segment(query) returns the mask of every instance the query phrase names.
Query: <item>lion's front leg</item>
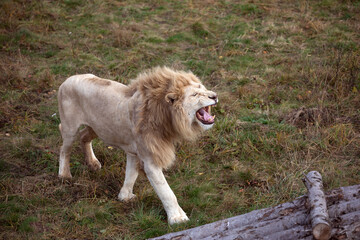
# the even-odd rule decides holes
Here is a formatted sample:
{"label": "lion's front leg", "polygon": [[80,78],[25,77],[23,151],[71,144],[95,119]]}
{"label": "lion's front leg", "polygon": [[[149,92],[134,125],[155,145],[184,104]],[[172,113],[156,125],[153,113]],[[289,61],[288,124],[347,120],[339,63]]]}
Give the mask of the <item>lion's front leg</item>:
{"label": "lion's front leg", "polygon": [[94,154],[92,147],[92,143],[91,143],[93,139],[97,138],[96,134],[91,127],[87,126],[85,128],[80,131],[80,143],[84,153],[86,162],[87,164],[90,168],[91,169],[95,171],[101,169],[101,164]]}
{"label": "lion's front leg", "polygon": [[118,196],[119,200],[123,201],[127,201],[137,196],[133,193],[133,187],[136,180],[138,176],[138,168],[137,163],[138,165],[139,160],[136,156],[129,154],[127,154],[126,170],[124,183]]}
{"label": "lion's front leg", "polygon": [[161,168],[156,166],[149,161],[145,161],[144,164],[144,169],[148,179],[162,202],[165,209],[167,213],[168,219],[169,224],[181,223],[189,220],[186,214],[179,205],[177,199],[175,195],[168,184],[164,176]]}

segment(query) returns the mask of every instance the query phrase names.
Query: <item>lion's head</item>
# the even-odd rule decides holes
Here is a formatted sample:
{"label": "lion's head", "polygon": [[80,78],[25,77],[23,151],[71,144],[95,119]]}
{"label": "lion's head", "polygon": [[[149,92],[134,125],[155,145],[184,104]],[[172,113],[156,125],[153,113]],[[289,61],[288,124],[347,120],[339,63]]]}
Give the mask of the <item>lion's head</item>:
{"label": "lion's head", "polygon": [[193,140],[200,135],[200,133],[212,127],[214,123],[215,116],[211,116],[211,106],[215,105],[218,101],[216,93],[208,90],[203,86],[198,78],[192,72],[176,71],[166,67],[157,67],[139,75],[129,86],[133,92],[140,91],[141,101],[140,115],[137,124],[137,131],[142,137],[149,151],[153,154],[153,158],[156,164],[165,168],[171,165],[175,157],[174,150],[174,143],[184,140]]}

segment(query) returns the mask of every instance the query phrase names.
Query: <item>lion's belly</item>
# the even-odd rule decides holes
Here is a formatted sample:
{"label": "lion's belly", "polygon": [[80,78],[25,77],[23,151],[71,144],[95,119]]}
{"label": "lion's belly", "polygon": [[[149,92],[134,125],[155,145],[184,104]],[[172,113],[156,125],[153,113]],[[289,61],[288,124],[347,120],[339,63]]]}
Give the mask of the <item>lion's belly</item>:
{"label": "lion's belly", "polygon": [[126,133],[119,133],[115,136],[116,135],[97,136],[108,146],[115,147],[121,149],[127,153],[127,154],[134,155],[138,155],[137,150],[137,146],[135,141],[133,138],[133,137]]}
{"label": "lion's belly", "polygon": [[102,128],[100,131],[93,127],[91,128],[93,128],[95,132],[102,141],[108,145],[115,147],[121,148],[125,150],[128,149],[132,149],[131,146],[133,145],[134,141],[132,134],[130,131],[117,129],[116,128],[112,129],[108,128]]}
{"label": "lion's belly", "polygon": [[130,105],[129,100],[125,100],[125,101],[114,106],[113,107],[112,111],[107,110],[106,113],[101,114],[101,113],[96,116],[89,117],[86,119],[91,119],[94,121],[88,123],[89,126],[92,127],[95,132],[102,141],[107,145],[121,149],[128,153],[136,154],[137,148],[135,139],[133,131],[135,127],[131,117],[130,118],[131,112],[128,107]]}

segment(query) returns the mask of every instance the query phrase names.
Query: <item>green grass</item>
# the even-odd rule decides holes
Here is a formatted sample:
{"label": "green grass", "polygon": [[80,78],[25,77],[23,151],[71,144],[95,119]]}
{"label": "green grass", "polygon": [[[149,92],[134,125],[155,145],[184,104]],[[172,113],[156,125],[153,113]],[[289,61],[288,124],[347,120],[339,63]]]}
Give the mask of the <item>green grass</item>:
{"label": "green grass", "polygon": [[[189,228],[292,200],[306,192],[301,180],[304,173],[314,169],[322,173],[326,190],[360,183],[360,37],[357,27],[360,17],[360,4],[356,1],[325,0],[321,1],[159,1],[86,1],[82,0],[42,1],[9,0],[0,2],[0,203],[0,239],[143,239]],[[177,147],[177,163],[166,172],[166,177],[184,210],[191,219],[188,223],[169,226],[162,205],[145,176],[140,176],[133,190],[138,198],[127,204],[116,200],[125,175],[125,155],[121,150],[111,149],[97,139],[93,144],[95,153],[104,166],[99,172],[90,172],[86,166],[78,143],[74,145],[71,165],[74,178],[71,182],[63,182],[57,179],[60,138],[56,92],[61,83],[72,74],[91,73],[126,84],[140,72],[156,65],[165,65],[192,71],[201,78],[205,85],[219,94],[220,102],[214,110],[217,120],[215,126],[193,143],[185,143]],[[316,121],[290,121],[294,111],[301,107],[318,109],[322,117]]]}

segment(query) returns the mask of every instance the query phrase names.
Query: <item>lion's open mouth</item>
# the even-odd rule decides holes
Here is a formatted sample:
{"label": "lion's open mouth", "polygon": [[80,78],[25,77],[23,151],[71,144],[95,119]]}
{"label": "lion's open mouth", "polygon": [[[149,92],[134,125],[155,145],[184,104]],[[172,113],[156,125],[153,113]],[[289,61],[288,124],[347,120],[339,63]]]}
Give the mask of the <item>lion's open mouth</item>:
{"label": "lion's open mouth", "polygon": [[[214,123],[215,115],[213,117],[211,114],[211,106],[207,106],[200,109],[196,112],[196,116],[199,121],[204,124],[212,124]],[[214,106],[213,104],[212,106]]]}

